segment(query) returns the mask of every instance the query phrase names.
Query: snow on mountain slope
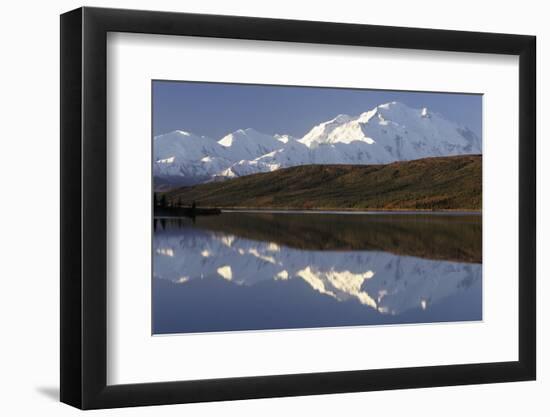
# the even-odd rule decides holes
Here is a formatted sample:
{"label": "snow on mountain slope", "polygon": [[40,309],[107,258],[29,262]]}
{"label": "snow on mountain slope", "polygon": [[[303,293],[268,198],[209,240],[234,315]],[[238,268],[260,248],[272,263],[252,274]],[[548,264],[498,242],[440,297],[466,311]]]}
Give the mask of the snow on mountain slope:
{"label": "snow on mountain slope", "polygon": [[196,161],[208,156],[219,156],[222,147],[214,140],[205,136],[199,136],[192,133],[181,130],[177,130],[167,134],[156,136],[154,139],[154,153],[156,161],[166,160],[170,158],[174,158],[179,160],[192,161]]}
{"label": "snow on mountain slope", "polygon": [[[246,175],[245,172],[250,172],[255,170],[255,172],[262,172],[273,171],[280,168],[284,168],[294,166],[314,163],[310,149],[304,144],[293,138],[287,138],[285,146],[257,158],[251,161],[240,161],[237,165],[238,172],[243,172],[238,175]],[[244,171],[244,167],[247,167],[248,171]]]}
{"label": "snow on mountain slope", "polygon": [[290,135],[285,135],[275,134],[274,137],[281,142],[286,144],[287,143],[291,140],[297,140],[296,138]]}
{"label": "snow on mountain slope", "polygon": [[225,169],[231,165],[232,161],[226,158],[223,147],[214,140],[205,136],[199,136],[189,132],[178,130],[173,132],[155,137],[153,142],[154,162],[154,175],[158,177],[175,177],[207,179],[216,173]]}
{"label": "snow on mountain slope", "polygon": [[352,120],[350,116],[341,114],[332,119],[322,123],[312,128],[300,141],[310,148],[319,144],[328,143],[332,143],[331,135],[335,129],[347,123]]}
{"label": "snow on mountain slope", "polygon": [[[399,160],[409,160],[432,156],[442,156],[472,153],[481,153],[481,142],[471,131],[445,119],[441,116],[426,109],[414,109],[397,102],[390,102],[379,106],[354,118],[347,117],[341,115],[329,122],[322,123],[314,128],[302,138],[301,142],[314,149],[319,153],[323,153],[322,146],[339,144],[354,145],[357,149],[339,149],[348,155],[363,151],[365,155],[357,158],[359,162],[354,163],[387,163]],[[366,144],[371,146],[365,147],[358,144]]]}
{"label": "snow on mountain slope", "polygon": [[284,146],[284,143],[273,136],[264,134],[250,128],[242,130],[238,130],[225,136],[218,142],[224,149],[225,155],[235,161],[246,159],[249,160],[254,159]]}
{"label": "snow on mountain slope", "polygon": [[304,164],[382,164],[396,161],[417,159],[427,157],[482,153],[481,141],[470,129],[450,121],[426,108],[415,109],[398,102],[390,102],[376,107],[357,116],[339,115],[314,127],[300,139],[285,135],[267,135],[250,128],[236,131],[225,136],[218,141],[181,130],[154,137],[154,175],[163,178],[177,178],[193,183],[229,178]]}

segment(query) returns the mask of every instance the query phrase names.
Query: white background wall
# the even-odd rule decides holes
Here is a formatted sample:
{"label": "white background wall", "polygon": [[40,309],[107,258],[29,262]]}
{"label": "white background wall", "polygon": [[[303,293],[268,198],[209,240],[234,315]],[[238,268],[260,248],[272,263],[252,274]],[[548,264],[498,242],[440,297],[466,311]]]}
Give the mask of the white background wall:
{"label": "white background wall", "polygon": [[[78,411],[57,402],[58,390],[59,228],[59,14],[82,5],[79,1],[62,0],[55,2],[23,1],[3,2],[1,19],[0,109],[1,147],[0,179],[3,196],[0,219],[2,289],[0,297],[0,319],[2,335],[0,346],[0,409],[3,415],[74,415]],[[541,164],[550,157],[548,145],[541,139],[550,132],[543,119],[550,95],[549,83],[544,74],[549,73],[550,31],[543,2],[534,0],[487,2],[464,0],[450,2],[393,0],[376,2],[341,0],[331,2],[288,0],[269,1],[237,0],[204,0],[192,2],[158,0],[87,1],[85,5],[221,14],[226,14],[466,30],[535,34],[538,38],[539,237],[538,308],[539,353],[538,382],[381,392],[142,408],[101,411],[93,415],[178,415],[183,413],[200,416],[221,415],[253,416],[262,415],[305,415],[330,416],[335,414],[451,416],[478,415],[511,415],[516,414],[549,415],[550,367],[548,358],[550,329],[546,321],[550,314],[546,298],[550,296],[549,267],[543,263],[550,249],[550,221],[540,213],[550,210],[549,192],[542,193],[550,174],[550,166]]]}

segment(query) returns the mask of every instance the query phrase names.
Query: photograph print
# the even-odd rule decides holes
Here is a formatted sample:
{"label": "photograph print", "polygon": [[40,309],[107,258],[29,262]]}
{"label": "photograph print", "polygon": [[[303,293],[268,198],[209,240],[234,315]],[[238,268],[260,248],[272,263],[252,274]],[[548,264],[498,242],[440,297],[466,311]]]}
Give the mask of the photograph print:
{"label": "photograph print", "polygon": [[152,139],[153,211],[152,334],[168,334],[320,328],[351,326],[426,324],[482,320],[482,95],[478,94],[152,80]]}

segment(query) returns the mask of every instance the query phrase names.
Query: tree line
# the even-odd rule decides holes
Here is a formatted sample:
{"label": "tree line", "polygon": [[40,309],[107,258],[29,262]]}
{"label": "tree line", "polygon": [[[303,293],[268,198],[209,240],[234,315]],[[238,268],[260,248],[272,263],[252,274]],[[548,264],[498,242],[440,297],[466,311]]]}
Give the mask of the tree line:
{"label": "tree line", "polygon": [[189,202],[185,202],[183,198],[180,197],[175,199],[169,199],[165,193],[154,192],[154,203],[155,207],[164,208],[173,208],[190,207],[195,209],[197,205],[195,201],[192,201],[189,205]]}

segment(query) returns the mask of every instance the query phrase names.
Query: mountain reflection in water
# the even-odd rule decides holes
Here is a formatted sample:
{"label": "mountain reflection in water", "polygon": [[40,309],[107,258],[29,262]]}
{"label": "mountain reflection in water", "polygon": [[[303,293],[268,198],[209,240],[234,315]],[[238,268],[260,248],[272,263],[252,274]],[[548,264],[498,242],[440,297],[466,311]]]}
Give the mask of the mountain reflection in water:
{"label": "mountain reflection in water", "polygon": [[175,333],[296,328],[481,320],[481,217],[474,215],[401,215],[225,213],[219,216],[190,219],[155,219],[153,245],[153,334]]}

